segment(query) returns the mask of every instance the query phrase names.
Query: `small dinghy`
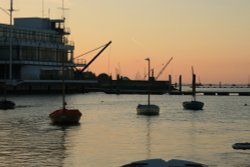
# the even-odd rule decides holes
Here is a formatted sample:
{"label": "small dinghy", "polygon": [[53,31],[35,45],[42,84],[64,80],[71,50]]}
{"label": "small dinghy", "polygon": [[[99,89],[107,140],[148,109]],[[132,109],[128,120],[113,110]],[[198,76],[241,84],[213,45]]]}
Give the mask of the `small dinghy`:
{"label": "small dinghy", "polygon": [[244,143],[236,143],[232,145],[232,148],[235,149],[240,149],[245,150],[250,149],[250,143],[246,142]]}
{"label": "small dinghy", "polygon": [[173,159],[168,161],[166,161],[162,159],[147,159],[149,160],[144,160],[132,162],[132,163],[121,166],[122,167],[207,167],[209,166],[200,163],[184,160]]}

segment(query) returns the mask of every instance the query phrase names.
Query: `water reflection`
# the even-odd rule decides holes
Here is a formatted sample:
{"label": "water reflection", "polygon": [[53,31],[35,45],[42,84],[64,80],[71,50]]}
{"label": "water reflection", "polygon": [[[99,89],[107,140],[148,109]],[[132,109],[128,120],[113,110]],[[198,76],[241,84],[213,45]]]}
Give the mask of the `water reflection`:
{"label": "water reflection", "polygon": [[197,139],[196,133],[197,131],[196,126],[196,122],[195,120],[197,119],[197,115],[195,115],[200,113],[193,112],[192,114],[191,112],[191,118],[190,123],[191,123],[189,135],[190,135],[190,139],[189,139],[191,147],[191,150],[190,151],[192,155],[190,156],[194,157],[196,154],[196,148],[195,146],[197,142],[196,139],[197,141],[196,137]]}
{"label": "water reflection", "polygon": [[143,125],[141,128],[143,129],[143,133],[144,135],[142,137],[144,145],[145,150],[144,152],[145,156],[144,159],[148,159],[152,158],[152,131],[153,119],[156,117],[143,116],[139,116],[139,119],[142,119]]}
{"label": "water reflection", "polygon": [[147,117],[146,122],[146,147],[147,159],[151,158],[151,121],[150,117]]}
{"label": "water reflection", "polygon": [[0,143],[1,147],[0,158],[0,166],[6,167],[21,166],[29,167],[34,166],[53,166],[63,166],[64,159],[67,157],[66,152],[65,142],[67,135],[67,131],[76,127],[63,127],[53,126],[49,124],[48,119],[44,116],[34,112],[29,114],[24,112],[17,113],[17,110],[14,110],[15,114],[8,112],[0,111]]}
{"label": "water reflection", "polygon": [[[24,105],[10,111],[4,111],[0,110],[0,167],[8,167],[23,166],[27,167],[42,166],[65,167],[63,166],[86,167],[100,166],[105,167],[118,166],[132,161],[149,158],[161,158],[166,160],[174,158],[179,159],[186,159],[220,167],[232,167],[249,166],[250,162],[249,156],[249,152],[233,150],[230,146],[234,143],[249,140],[250,113],[248,107],[241,105],[249,102],[249,98],[237,96],[226,96],[218,97],[202,96],[202,101],[206,101],[207,106],[205,111],[197,112],[184,111],[180,104],[187,98],[183,96],[155,96],[154,98],[161,107],[161,115],[156,117],[137,116],[134,112],[134,108],[141,100],[141,96],[130,95],[116,96],[101,94],[87,94],[83,95],[73,95],[68,98],[69,104],[76,104],[79,109],[84,112],[85,116],[80,126],[66,127],[52,126],[48,117],[49,113],[60,107],[61,101],[61,96],[22,96],[12,100],[18,105]],[[99,102],[105,98],[105,102]]]}

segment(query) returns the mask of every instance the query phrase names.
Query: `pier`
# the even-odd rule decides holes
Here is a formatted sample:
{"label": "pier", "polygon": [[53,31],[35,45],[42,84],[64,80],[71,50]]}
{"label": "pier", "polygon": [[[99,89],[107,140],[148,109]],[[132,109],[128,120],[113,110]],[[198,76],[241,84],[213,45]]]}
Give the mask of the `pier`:
{"label": "pier", "polygon": [[[250,96],[250,91],[235,91],[231,90],[233,91],[198,91],[197,90],[196,95],[213,96]],[[171,95],[192,95],[192,91],[172,91],[168,93]]]}
{"label": "pier", "polygon": [[[222,84],[221,82],[218,84],[196,84],[196,95],[211,96],[250,96],[250,84],[237,84],[239,85],[233,84]],[[177,90],[173,90],[168,93],[171,95],[192,95],[191,85],[189,84],[182,84],[182,77],[180,74],[179,79],[179,85],[175,84],[175,89]]]}

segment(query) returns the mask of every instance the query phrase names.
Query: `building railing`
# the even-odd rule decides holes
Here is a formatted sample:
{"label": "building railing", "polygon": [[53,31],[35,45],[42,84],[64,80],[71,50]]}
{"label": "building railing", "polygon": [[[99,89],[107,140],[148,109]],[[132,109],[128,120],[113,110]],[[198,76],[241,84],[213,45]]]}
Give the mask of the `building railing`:
{"label": "building railing", "polygon": [[[62,66],[62,62],[58,61],[53,61],[55,62],[49,61],[44,61],[28,60],[13,60],[13,65],[17,64],[22,65],[37,65],[42,66],[40,65],[49,66]],[[86,66],[86,61],[82,60],[84,61],[73,61],[75,62],[69,61],[68,61],[63,64],[67,67],[82,67]],[[0,60],[0,64],[8,64],[9,62],[9,60]]]}
{"label": "building railing", "polygon": [[[60,35],[59,35],[55,33],[48,32],[34,31],[25,30],[17,28],[15,28],[14,30],[13,28],[13,33],[12,38],[13,36],[13,41],[18,40],[25,40],[37,42],[45,42],[52,43],[67,44],[74,45],[74,42],[69,40],[68,39],[68,38],[64,36],[64,33]],[[7,26],[3,26],[5,27],[0,27],[0,39],[1,41],[5,41],[9,39],[9,27]],[[62,29],[63,32],[64,30],[67,35],[70,31],[70,29],[69,28],[65,29]]]}
{"label": "building railing", "polygon": [[81,67],[85,67],[87,63],[85,59],[75,59],[74,62],[75,65],[76,63],[76,66]]}

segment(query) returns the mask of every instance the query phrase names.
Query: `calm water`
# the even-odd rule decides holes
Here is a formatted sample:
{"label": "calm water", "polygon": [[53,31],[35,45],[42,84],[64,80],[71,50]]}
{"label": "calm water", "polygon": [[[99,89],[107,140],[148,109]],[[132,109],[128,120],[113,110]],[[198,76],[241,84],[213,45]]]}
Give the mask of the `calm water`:
{"label": "calm water", "polygon": [[147,97],[143,95],[108,95],[100,93],[90,93],[88,94],[79,94],[67,96],[68,107],[76,108],[80,109],[83,115],[79,126],[63,127],[55,126],[51,125],[48,117],[49,113],[61,106],[61,97],[58,95],[33,95],[10,97],[19,106],[14,110],[0,111],[0,167],[14,167],[18,166],[33,167],[37,166],[56,167],[116,167],[132,161],[149,158],[162,158],[166,160],[175,158],[196,161],[213,166],[224,167],[250,167],[250,151],[238,151],[231,148],[232,144],[238,142],[250,142],[250,98],[238,96],[198,96],[197,99],[205,102],[205,106],[203,111],[191,111],[183,110],[181,103],[186,100],[190,100],[190,96],[152,95],[152,103],[160,105],[161,110],[159,116],[152,117],[138,116],[135,109],[138,103],[146,103]]}

